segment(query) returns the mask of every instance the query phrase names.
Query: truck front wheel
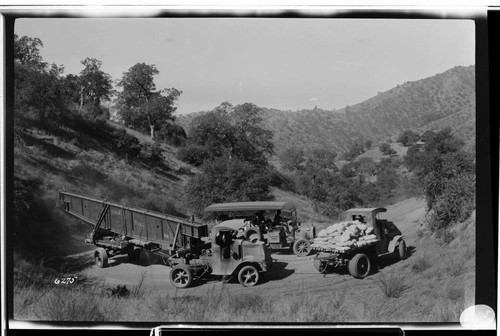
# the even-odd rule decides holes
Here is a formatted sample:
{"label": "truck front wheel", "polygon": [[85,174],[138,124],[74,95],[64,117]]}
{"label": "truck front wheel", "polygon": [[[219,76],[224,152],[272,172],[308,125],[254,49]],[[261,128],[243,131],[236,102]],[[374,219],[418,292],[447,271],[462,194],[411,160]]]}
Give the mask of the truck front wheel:
{"label": "truck front wheel", "polygon": [[178,288],[186,288],[190,286],[192,282],[193,278],[190,268],[184,265],[177,265],[171,270],[170,275],[170,279],[173,285]]}
{"label": "truck front wheel", "polygon": [[256,267],[250,265],[249,265],[242,267],[238,274],[238,280],[240,284],[246,287],[250,287],[253,286],[258,283],[259,277],[259,273]]}
{"label": "truck front wheel", "polygon": [[366,254],[360,253],[354,256],[348,263],[348,268],[349,272],[353,277],[362,279],[369,275],[369,274],[371,270],[371,264],[370,260]]}

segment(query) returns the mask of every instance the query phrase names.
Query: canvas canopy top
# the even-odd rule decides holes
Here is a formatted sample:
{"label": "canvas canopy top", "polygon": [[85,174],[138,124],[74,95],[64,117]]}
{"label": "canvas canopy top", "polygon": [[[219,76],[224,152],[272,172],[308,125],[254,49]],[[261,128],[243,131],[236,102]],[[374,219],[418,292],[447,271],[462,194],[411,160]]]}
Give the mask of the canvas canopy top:
{"label": "canvas canopy top", "polygon": [[262,201],[256,201],[254,202],[241,202],[225,203],[213,204],[204,209],[206,213],[211,212],[219,212],[258,211],[274,210],[291,211],[295,210],[295,205],[290,202]]}

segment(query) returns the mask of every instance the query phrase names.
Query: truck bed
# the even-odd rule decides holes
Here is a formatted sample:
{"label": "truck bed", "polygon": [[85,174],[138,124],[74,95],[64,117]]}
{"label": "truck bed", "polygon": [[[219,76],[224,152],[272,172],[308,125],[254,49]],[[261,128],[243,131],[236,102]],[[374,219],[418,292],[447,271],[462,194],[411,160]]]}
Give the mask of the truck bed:
{"label": "truck bed", "polygon": [[103,199],[98,199],[66,192],[60,192],[60,199],[63,203],[63,210],[82,220],[102,230],[107,230],[111,233],[144,242],[152,242],[162,245],[163,249],[170,250],[179,247],[185,247],[189,248],[200,243],[200,238],[208,236],[208,229],[207,225],[198,223],[182,218],[142,209],[131,207],[124,205],[107,201]]}

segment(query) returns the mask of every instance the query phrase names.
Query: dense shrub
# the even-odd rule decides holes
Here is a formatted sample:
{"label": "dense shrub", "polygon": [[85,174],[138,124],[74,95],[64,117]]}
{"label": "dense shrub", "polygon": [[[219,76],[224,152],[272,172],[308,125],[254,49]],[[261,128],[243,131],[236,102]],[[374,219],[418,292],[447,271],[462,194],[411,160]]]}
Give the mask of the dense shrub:
{"label": "dense shrub", "polygon": [[188,202],[191,209],[197,214],[201,214],[202,210],[210,204],[215,203],[241,201],[260,201],[272,199],[268,182],[263,174],[263,169],[255,166],[250,163],[236,159],[218,158],[211,161],[206,161],[201,167],[201,173],[193,177],[189,182],[187,186]]}
{"label": "dense shrub", "polygon": [[[441,227],[437,229],[435,233],[435,237],[442,240],[443,243],[447,244],[451,243],[454,239],[455,237],[453,233],[448,230],[446,230],[446,228]],[[435,225],[438,223],[436,222],[430,222],[433,223]]]}
{"label": "dense shrub", "polygon": [[463,142],[452,135],[450,127],[435,133],[427,134],[424,146],[415,146],[410,147],[405,158],[405,164],[415,175],[420,184],[426,199],[427,207],[430,212],[429,228],[433,231],[447,228],[450,224],[467,219],[475,208],[475,164],[473,155],[462,150]]}
{"label": "dense shrub", "polygon": [[340,174],[345,178],[350,178],[356,176],[357,168],[358,164],[355,162],[350,163],[344,164],[340,170]]}
{"label": "dense shrub", "polygon": [[377,165],[373,159],[368,157],[365,157],[358,160],[357,161],[357,172],[363,175],[368,176],[372,176],[376,174],[377,170]]}
{"label": "dense shrub", "polygon": [[180,146],[186,143],[187,136],[185,130],[181,126],[174,123],[165,123],[156,134],[157,140],[165,142],[174,146]]}
{"label": "dense shrub", "polygon": [[176,156],[182,161],[195,166],[199,166],[203,164],[204,161],[210,157],[210,153],[205,146],[195,145],[188,145],[188,146],[180,148]]}
{"label": "dense shrub", "polygon": [[282,190],[293,191],[295,190],[295,185],[293,179],[288,176],[277,171],[274,167],[269,166],[264,168],[264,170],[262,174],[263,178],[267,181],[268,185],[272,187],[276,187],[282,189]]}
{"label": "dense shrub", "polygon": [[302,169],[302,165],[304,164],[305,160],[305,153],[303,149],[294,147],[286,149],[279,154],[279,158],[282,165],[283,169],[291,171]]}
{"label": "dense shrub", "polygon": [[429,130],[426,130],[421,136],[421,141],[425,143],[432,141],[435,136],[435,133],[433,131]]}
{"label": "dense shrub", "polygon": [[80,112],[83,116],[89,120],[109,120],[110,114],[109,108],[102,106],[88,105],[84,105],[81,111]]}
{"label": "dense shrub", "polygon": [[364,147],[365,147],[364,143],[361,141],[355,141],[350,147],[348,151],[343,154],[343,159],[350,161],[354,160],[357,156],[363,153],[365,149]]}
{"label": "dense shrub", "polygon": [[13,223],[12,227],[13,235],[13,239],[12,243],[15,251],[21,251],[24,253],[29,253],[31,257],[38,257],[42,252],[45,257],[57,251],[59,246],[52,243],[58,240],[63,241],[67,230],[59,220],[54,218],[54,214],[52,211],[52,204],[49,204],[41,198],[42,193],[40,189],[41,183],[39,180],[28,179],[21,179],[15,176],[14,185],[14,194]]}
{"label": "dense shrub", "polygon": [[314,148],[306,155],[307,163],[318,167],[324,169],[328,169],[334,171],[338,171],[338,169],[334,163],[335,157],[336,159],[337,154],[336,152],[325,148]]}
{"label": "dense shrub", "polygon": [[141,151],[141,146],[139,140],[135,137],[129,134],[123,129],[118,129],[113,132],[113,136],[115,137],[115,147],[117,151],[120,155],[125,157],[129,161],[130,161],[138,156]]}
{"label": "dense shrub", "polygon": [[365,143],[365,147],[367,150],[371,149],[373,143],[372,140],[366,140]]}
{"label": "dense shrub", "polygon": [[161,147],[156,143],[152,144],[146,143],[141,146],[141,148],[140,157],[150,164],[150,165],[154,167],[158,166],[162,163],[163,163],[164,158]]}
{"label": "dense shrub", "polygon": [[443,188],[438,195],[432,195],[433,200],[431,219],[430,224],[432,229],[444,228],[455,222],[461,222],[467,219],[475,208],[475,177],[471,174],[462,174],[462,175],[454,177],[450,179],[446,179],[447,183],[443,187]]}
{"label": "dense shrub", "polygon": [[396,171],[393,169],[387,169],[380,171],[377,176],[377,179],[376,184],[378,188],[382,194],[388,194],[398,186],[400,178]]}
{"label": "dense shrub", "polygon": [[409,130],[406,130],[398,137],[397,142],[401,143],[402,144],[406,147],[408,147],[414,144],[418,141],[420,140],[420,136],[417,134]]}
{"label": "dense shrub", "polygon": [[385,155],[389,155],[396,154],[397,152],[391,148],[390,144],[384,142],[379,145],[379,149],[381,153]]}

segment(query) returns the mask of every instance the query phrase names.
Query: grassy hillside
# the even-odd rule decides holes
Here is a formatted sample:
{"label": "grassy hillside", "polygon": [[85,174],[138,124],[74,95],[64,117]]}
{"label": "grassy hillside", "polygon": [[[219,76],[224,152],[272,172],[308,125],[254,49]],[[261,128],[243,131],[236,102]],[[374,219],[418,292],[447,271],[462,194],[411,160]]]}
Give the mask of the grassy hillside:
{"label": "grassy hillside", "polygon": [[[54,127],[40,127],[25,121],[17,121],[14,154],[14,175],[20,186],[18,192],[22,192],[29,185],[36,185],[36,202],[44,215],[32,214],[27,220],[31,226],[38,228],[40,232],[44,232],[50,241],[44,243],[40,238],[40,244],[55,247],[61,247],[60,241],[66,241],[58,233],[71,237],[79,237],[89,229],[80,222],[62,214],[58,193],[63,190],[93,197],[108,199],[116,202],[182,216],[188,212],[185,206],[184,182],[197,170],[175,159],[176,148],[163,144],[161,150],[165,160],[160,164],[152,164],[142,151],[137,158],[128,160],[116,147],[117,138],[114,132],[119,126],[109,123],[95,123],[82,119],[74,119]],[[127,131],[141,138],[144,146],[149,141],[146,137],[131,131]]]}
{"label": "grassy hillside", "polygon": [[[472,150],[475,136],[475,66],[456,67],[445,72],[425,79],[405,83],[360,103],[334,111],[329,111],[320,109],[293,111],[283,111],[265,108],[265,124],[267,128],[274,131],[274,141],[278,152],[289,147],[289,144],[309,150],[318,147],[329,148],[338,151],[346,150],[355,140],[372,140],[374,144],[395,136],[407,129],[421,133],[428,129],[437,130],[450,126],[454,130],[454,134],[466,141],[468,148]],[[178,122],[187,129],[191,120],[199,113],[179,117]]]}
{"label": "grassy hillside", "polygon": [[293,143],[308,149],[318,146],[328,146],[339,151],[344,150],[357,139],[377,141],[385,140],[407,129],[421,132],[428,129],[436,130],[449,126],[453,128],[455,134],[467,142],[474,142],[475,108],[475,97],[474,66],[468,67],[457,67],[432,77],[413,82],[408,82],[378,95],[361,103],[335,111],[313,110],[293,112],[280,112],[273,110],[267,110],[268,124],[271,129],[278,130],[275,136],[275,141],[278,148],[286,147],[288,143]]}

